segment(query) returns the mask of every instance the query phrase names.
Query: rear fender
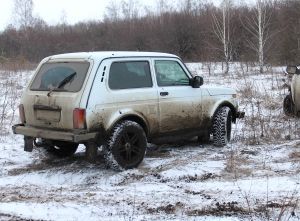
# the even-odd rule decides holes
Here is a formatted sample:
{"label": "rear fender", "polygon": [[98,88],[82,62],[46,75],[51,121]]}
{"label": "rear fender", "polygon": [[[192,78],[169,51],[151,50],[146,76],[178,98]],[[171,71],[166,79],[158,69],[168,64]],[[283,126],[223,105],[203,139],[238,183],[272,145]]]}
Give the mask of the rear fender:
{"label": "rear fender", "polygon": [[113,114],[112,114],[110,119],[105,127],[106,129],[106,131],[112,131],[115,126],[120,122],[126,120],[131,120],[136,122],[140,124],[143,128],[147,136],[148,136],[149,130],[149,124],[144,116],[140,113],[134,111],[130,109],[123,109],[119,110]]}

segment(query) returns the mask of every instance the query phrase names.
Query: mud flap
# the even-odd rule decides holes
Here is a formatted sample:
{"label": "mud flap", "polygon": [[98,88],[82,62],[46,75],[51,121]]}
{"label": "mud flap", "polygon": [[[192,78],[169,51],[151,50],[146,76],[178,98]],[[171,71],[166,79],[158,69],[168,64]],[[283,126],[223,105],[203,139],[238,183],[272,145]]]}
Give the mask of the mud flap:
{"label": "mud flap", "polygon": [[95,163],[96,162],[97,154],[98,147],[97,147],[96,143],[92,142],[90,142],[85,145],[86,147],[85,157],[87,161],[91,163]]}
{"label": "mud flap", "polygon": [[24,151],[28,152],[32,152],[33,148],[33,139],[32,137],[24,136]]}

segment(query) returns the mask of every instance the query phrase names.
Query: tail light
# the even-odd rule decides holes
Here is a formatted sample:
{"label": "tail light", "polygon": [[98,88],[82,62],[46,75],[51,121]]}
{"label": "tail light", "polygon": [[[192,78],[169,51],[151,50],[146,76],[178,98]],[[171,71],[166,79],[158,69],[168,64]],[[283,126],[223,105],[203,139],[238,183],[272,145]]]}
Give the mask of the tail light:
{"label": "tail light", "polygon": [[22,104],[20,104],[19,107],[19,115],[21,123],[24,124],[26,123],[25,113],[24,109],[24,105]]}
{"label": "tail light", "polygon": [[79,108],[75,108],[73,111],[73,128],[76,129],[85,129],[86,127],[86,110],[84,109]]}

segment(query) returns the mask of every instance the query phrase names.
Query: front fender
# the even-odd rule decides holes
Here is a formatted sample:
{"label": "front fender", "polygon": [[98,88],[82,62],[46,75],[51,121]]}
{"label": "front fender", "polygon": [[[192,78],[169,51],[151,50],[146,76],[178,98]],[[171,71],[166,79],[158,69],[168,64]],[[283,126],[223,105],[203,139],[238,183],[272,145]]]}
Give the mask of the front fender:
{"label": "front fender", "polygon": [[227,106],[231,109],[232,114],[233,118],[232,118],[234,123],[235,122],[237,117],[237,111],[238,107],[237,102],[233,97],[230,97],[230,99],[221,99],[214,103],[209,114],[209,115],[212,120],[216,112],[220,107]]}

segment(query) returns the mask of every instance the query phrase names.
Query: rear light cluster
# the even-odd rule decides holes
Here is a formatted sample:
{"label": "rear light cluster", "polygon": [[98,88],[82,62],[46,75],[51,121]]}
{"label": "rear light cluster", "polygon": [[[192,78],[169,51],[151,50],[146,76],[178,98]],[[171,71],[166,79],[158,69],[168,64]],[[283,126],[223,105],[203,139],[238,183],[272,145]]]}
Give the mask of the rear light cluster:
{"label": "rear light cluster", "polygon": [[22,104],[21,104],[19,106],[19,117],[22,124],[25,124],[26,122],[25,113],[24,109],[24,105]]}
{"label": "rear light cluster", "polygon": [[75,108],[73,111],[73,128],[76,129],[85,129],[86,127],[86,110],[84,109],[79,108]]}

